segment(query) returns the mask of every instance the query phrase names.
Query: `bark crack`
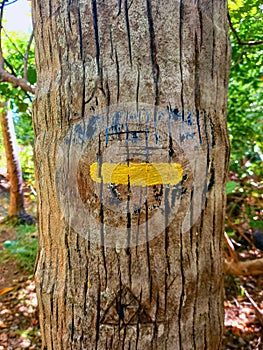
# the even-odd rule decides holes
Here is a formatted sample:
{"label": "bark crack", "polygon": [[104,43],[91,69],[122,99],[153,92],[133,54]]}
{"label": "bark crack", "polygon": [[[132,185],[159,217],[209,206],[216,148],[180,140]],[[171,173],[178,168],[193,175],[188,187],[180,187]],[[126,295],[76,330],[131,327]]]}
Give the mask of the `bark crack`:
{"label": "bark crack", "polygon": [[83,43],[82,36],[83,38],[82,32],[82,28],[81,19],[80,10],[78,7],[78,23],[79,29],[80,51],[80,55],[82,62],[82,90],[81,109],[81,117],[84,118],[85,110],[85,96],[86,92],[85,81],[85,61],[83,51]]}
{"label": "bark crack", "polygon": [[96,51],[97,72],[97,73],[100,77],[101,76],[100,59],[100,46],[98,28],[98,23],[97,4],[97,0],[91,0],[92,8],[93,24],[95,41]]}
{"label": "bark crack", "polygon": [[127,34],[128,46],[129,54],[130,64],[132,68],[132,54],[131,43],[130,28],[129,19],[129,15],[128,11],[129,11],[128,7],[127,0],[124,0],[125,19],[126,23],[126,28]]}
{"label": "bark crack", "polygon": [[119,65],[117,49],[115,47],[115,58],[116,68],[116,72],[117,88],[117,92],[116,96],[117,104],[119,103],[120,93],[120,78]]}
{"label": "bark crack", "polygon": [[184,300],[185,294],[184,288],[185,282],[184,269],[183,264],[184,260],[183,247],[183,234],[181,230],[180,231],[180,261],[181,281],[181,291],[179,307],[178,314],[178,326],[179,330],[178,334],[179,340],[180,349],[183,348],[182,336],[183,332],[182,325],[182,313]]}
{"label": "bark crack", "polygon": [[180,52],[180,65],[181,83],[181,101],[182,117],[182,121],[184,121],[184,88],[183,69],[183,28],[183,17],[184,7],[183,0],[180,0],[180,11],[179,34]]}
{"label": "bark crack", "polygon": [[118,17],[121,13],[121,8],[122,0],[118,0],[118,11],[117,15]]}
{"label": "bark crack", "polygon": [[[152,9],[151,0],[146,0],[147,10],[148,25],[149,31],[150,48],[150,52],[152,68],[152,72],[154,84],[155,92],[155,106],[158,106],[159,102],[159,67],[157,61],[157,53],[155,35],[154,27],[153,22]],[[157,112],[155,107],[155,111],[154,120],[156,120],[156,114]]]}
{"label": "bark crack", "polygon": [[[100,318],[101,300],[101,284],[99,270],[98,271],[98,282],[97,301],[96,325],[96,340],[95,349],[97,350],[98,349],[98,345],[100,330]],[[99,258],[98,261],[98,268],[100,264],[99,263]]]}
{"label": "bark crack", "polygon": [[214,0],[212,0],[212,21],[213,25],[212,36],[212,61],[211,74],[212,80],[214,77],[214,72],[215,58],[216,46],[215,37],[215,33],[214,16]]}

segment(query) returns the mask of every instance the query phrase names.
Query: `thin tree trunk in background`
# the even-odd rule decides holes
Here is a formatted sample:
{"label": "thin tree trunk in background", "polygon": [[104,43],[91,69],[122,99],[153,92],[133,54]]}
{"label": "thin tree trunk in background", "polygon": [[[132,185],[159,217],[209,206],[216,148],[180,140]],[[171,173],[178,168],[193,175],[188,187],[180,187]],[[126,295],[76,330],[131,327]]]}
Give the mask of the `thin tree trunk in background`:
{"label": "thin tree trunk in background", "polygon": [[39,257],[36,274],[43,348],[48,350],[89,349],[199,349],[214,350],[220,348],[223,330],[223,258],[222,254],[225,198],[225,185],[229,151],[226,122],[227,87],[229,60],[226,1],[191,0],[162,2],[155,0],[116,1],[33,0],[33,13],[38,79],[38,87],[34,104],[35,160],[39,210]]}
{"label": "thin tree trunk in background", "polygon": [[1,108],[0,115],[1,123],[3,140],[7,163],[7,171],[9,176],[10,186],[10,202],[8,214],[9,217],[21,217],[25,215],[25,211],[23,191],[23,185],[22,172],[20,163],[18,155],[18,149],[12,116],[12,114]]}

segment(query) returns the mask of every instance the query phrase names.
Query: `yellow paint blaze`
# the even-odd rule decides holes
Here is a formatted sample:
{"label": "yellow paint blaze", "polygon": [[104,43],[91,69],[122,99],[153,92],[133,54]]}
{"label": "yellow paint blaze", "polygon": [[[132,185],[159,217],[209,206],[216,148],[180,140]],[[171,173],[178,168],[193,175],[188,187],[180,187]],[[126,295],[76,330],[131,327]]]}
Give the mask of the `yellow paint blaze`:
{"label": "yellow paint blaze", "polygon": [[90,175],[92,180],[99,183],[110,184],[110,183],[127,185],[129,181],[131,186],[150,186],[154,185],[163,184],[176,185],[182,180],[183,170],[181,164],[171,163],[135,163],[123,164],[103,163],[99,173],[99,166],[97,161],[90,166]]}

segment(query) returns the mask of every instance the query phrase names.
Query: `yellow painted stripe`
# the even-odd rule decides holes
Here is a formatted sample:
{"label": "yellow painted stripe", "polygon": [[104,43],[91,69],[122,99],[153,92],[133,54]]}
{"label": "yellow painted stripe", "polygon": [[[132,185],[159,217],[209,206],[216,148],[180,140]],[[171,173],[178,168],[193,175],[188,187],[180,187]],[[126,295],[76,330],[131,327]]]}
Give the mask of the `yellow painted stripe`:
{"label": "yellow painted stripe", "polygon": [[110,184],[110,183],[127,185],[129,181],[131,186],[150,186],[154,185],[163,184],[176,185],[182,180],[183,170],[181,164],[171,163],[135,163],[123,164],[103,163],[101,166],[101,171],[99,175],[99,166],[97,161],[90,166],[90,175],[92,180],[99,183]]}

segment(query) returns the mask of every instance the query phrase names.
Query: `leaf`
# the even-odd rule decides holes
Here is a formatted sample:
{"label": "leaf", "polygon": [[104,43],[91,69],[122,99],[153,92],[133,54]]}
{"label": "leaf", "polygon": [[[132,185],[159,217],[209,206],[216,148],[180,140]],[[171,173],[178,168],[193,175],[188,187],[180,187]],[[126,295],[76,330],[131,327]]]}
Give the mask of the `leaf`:
{"label": "leaf", "polygon": [[33,85],[35,84],[37,80],[36,69],[32,68],[29,68],[28,71],[28,81],[31,82],[29,83]]}
{"label": "leaf", "polygon": [[15,287],[7,287],[0,290],[0,296],[5,294],[13,290],[14,290]]}
{"label": "leaf", "polygon": [[28,108],[28,104],[26,103],[20,102],[22,103],[17,103],[18,111],[19,112],[26,112],[27,108]]}
{"label": "leaf", "polygon": [[228,195],[234,192],[234,191],[239,184],[239,183],[231,181],[229,182],[227,182],[226,185],[226,194]]}

